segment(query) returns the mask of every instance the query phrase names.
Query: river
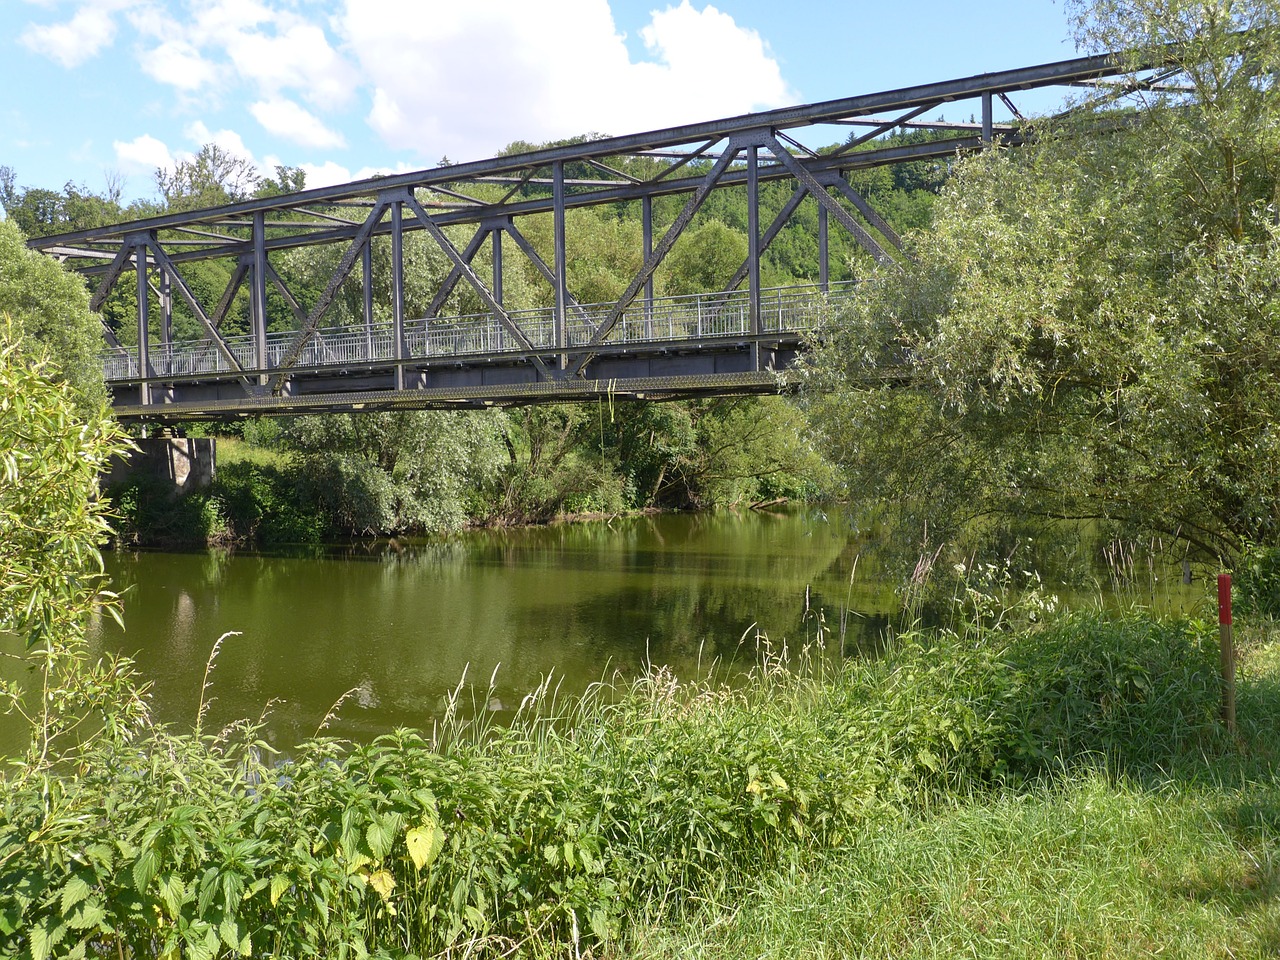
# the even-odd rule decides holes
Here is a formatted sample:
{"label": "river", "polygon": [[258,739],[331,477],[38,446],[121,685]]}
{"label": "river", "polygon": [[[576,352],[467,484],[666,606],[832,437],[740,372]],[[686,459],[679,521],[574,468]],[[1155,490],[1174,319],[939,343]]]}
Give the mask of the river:
{"label": "river", "polygon": [[[462,709],[489,711],[502,720],[548,676],[568,695],[610,675],[635,676],[648,664],[669,666],[677,677],[693,678],[713,667],[728,672],[754,664],[761,636],[793,653],[820,640],[826,654],[852,653],[877,642],[897,608],[892,580],[877,566],[874,538],[846,509],[813,507],[774,512],[731,512],[651,516],[527,529],[474,531],[433,541],[389,541],[285,555],[216,552],[107,554],[108,571],[124,602],[124,632],[106,617],[91,630],[94,647],[132,655],[152,689],[153,711],[159,721],[191,729],[209,655],[217,639],[227,633],[210,676],[208,728],[265,715],[263,737],[283,750],[313,735],[334,704],[347,695],[328,728],[330,734],[361,741],[400,726],[428,727],[460,684]],[[20,741],[11,722],[0,729],[0,752]]]}

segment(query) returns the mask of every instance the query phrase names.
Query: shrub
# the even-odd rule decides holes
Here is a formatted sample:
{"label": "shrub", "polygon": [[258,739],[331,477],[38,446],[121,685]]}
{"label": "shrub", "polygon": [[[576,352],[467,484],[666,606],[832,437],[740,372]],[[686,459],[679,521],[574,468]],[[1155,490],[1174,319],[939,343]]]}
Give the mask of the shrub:
{"label": "shrub", "polygon": [[114,597],[106,590],[99,547],[107,535],[106,504],[97,497],[98,475],[111,457],[125,453],[127,441],[102,406],[86,419],[86,398],[60,379],[54,379],[40,346],[21,338],[18,329],[0,315],[0,629],[22,638],[35,681],[29,693],[16,683],[0,685],[0,708],[21,714],[32,726],[33,738],[27,771],[41,772],[61,748],[69,749],[106,731],[122,737],[145,712],[142,701],[128,683],[128,662],[120,659],[89,660],[84,639],[85,626],[94,612],[115,612]]}

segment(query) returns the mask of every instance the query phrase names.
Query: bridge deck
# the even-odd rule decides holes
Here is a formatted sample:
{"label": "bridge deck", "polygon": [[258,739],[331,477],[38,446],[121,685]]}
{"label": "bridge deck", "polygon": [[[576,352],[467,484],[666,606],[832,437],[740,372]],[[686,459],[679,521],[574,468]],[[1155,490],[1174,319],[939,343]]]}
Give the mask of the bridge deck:
{"label": "bridge deck", "polygon": [[[149,374],[140,377],[136,350],[121,345],[103,351],[104,374],[116,397],[116,415],[167,420],[324,411],[505,405],[616,396],[656,398],[777,391],[790,381],[782,373],[824,313],[841,308],[854,296],[853,284],[841,284],[825,292],[814,285],[761,290],[759,333],[752,333],[748,291],[635,301],[595,350],[592,363],[582,376],[538,380],[532,357],[555,365],[554,309],[509,312],[529,344],[522,344],[491,314],[424,318],[408,322],[398,351],[392,322],[319,330],[287,370],[279,366],[296,335],[293,330],[267,334],[266,366],[255,366],[256,345],[251,335],[223,338],[241,369],[235,369],[216,344],[207,339],[156,344],[149,349]],[[567,327],[569,347],[588,345],[609,314],[610,304],[579,306]],[[129,402],[143,382],[149,385],[150,403]]]}

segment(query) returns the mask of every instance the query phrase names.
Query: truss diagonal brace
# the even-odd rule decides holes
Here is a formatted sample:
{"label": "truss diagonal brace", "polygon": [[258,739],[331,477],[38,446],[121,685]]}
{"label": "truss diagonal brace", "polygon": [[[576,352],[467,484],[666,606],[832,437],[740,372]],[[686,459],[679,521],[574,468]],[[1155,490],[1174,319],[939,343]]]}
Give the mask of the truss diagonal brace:
{"label": "truss diagonal brace", "polygon": [[182,298],[204,328],[209,338],[235,371],[242,372],[243,368],[203,308],[196,299],[185,280],[178,271],[174,263],[155,240],[149,239],[147,244],[158,267],[168,275]]}
{"label": "truss diagonal brace", "polygon": [[276,288],[297,322],[301,325],[306,322],[306,312],[288,288],[283,279],[272,265],[267,261],[266,266],[266,276]]}
{"label": "truss diagonal brace", "polygon": [[223,294],[210,317],[216,327],[220,327],[238,291],[250,269],[247,260],[241,259],[237,263],[228,282]]}
{"label": "truss diagonal brace", "polygon": [[133,252],[128,244],[122,243],[116,255],[105,274],[95,288],[90,301],[90,309],[95,312],[99,310],[120,276],[132,261]]}
{"label": "truss diagonal brace", "polygon": [[[453,267],[433,299],[426,312],[426,319],[435,318],[463,276],[462,270],[456,263]],[[493,228],[489,225],[483,224],[478,229],[461,254],[463,259],[469,266]]]}
{"label": "truss diagonal brace", "polygon": [[780,144],[778,140],[770,134],[766,141],[774,155],[832,216],[836,218],[873,257],[879,263],[884,264],[893,263],[892,258],[850,214],[828,194],[825,188],[813,174]]}
{"label": "truss diagonal brace", "polygon": [[841,156],[853,152],[859,146],[882,135],[932,109],[937,106],[938,102],[929,102],[917,107],[894,119],[876,127],[849,142],[834,152],[833,156]]}
{"label": "truss diagonal brace", "polygon": [[900,237],[877,212],[866,199],[859,194],[844,178],[837,173],[833,175],[829,173],[819,179],[826,185],[832,186],[839,190],[858,210],[866,220],[882,234],[896,249],[901,250],[903,245]]}
{"label": "truss diagonal brace", "polygon": [[[442,229],[427,213],[410,191],[406,190],[403,199],[409,206],[423,227],[453,262],[462,275],[476,290],[494,312],[505,329],[513,335],[521,346],[531,352],[531,359],[543,379],[551,379],[550,370],[536,353],[533,345],[461,254],[444,233]],[[487,229],[483,228],[481,232],[488,233]]]}
{"label": "truss diagonal brace", "polygon": [[[804,186],[800,185],[795,188],[791,196],[769,226],[760,241],[760,254],[764,253],[797,209],[807,192]],[[750,268],[750,256],[741,264],[725,287],[724,292],[728,293],[733,291],[748,275]]]}
{"label": "truss diagonal brace", "polygon": [[[268,279],[277,290],[296,320],[300,325],[306,322],[306,311],[288,288],[284,280],[268,260],[265,265],[265,272]],[[337,358],[317,331],[316,336],[322,350],[331,362],[337,362]]]}
{"label": "truss diagonal brace", "polygon": [[[626,309],[651,277],[719,180],[745,144],[735,137],[729,144],[694,192],[626,290],[611,310],[609,315],[592,336],[587,348],[598,346],[613,329]],[[578,376],[591,358],[591,353],[585,353],[577,360],[569,375]]]}
{"label": "truss diagonal brace", "polygon": [[103,318],[99,315],[99,320],[105,337],[109,345],[114,348],[121,349],[125,348]]}
{"label": "truss diagonal brace", "polygon": [[[532,245],[510,219],[501,228],[509,235],[538,271],[554,288],[557,282],[555,274],[540,256]],[[581,318],[587,319],[588,315],[577,299],[568,293],[566,299],[569,306],[575,309]]]}
{"label": "truss diagonal brace", "polygon": [[[322,293],[309,314],[301,330],[280,361],[279,368],[289,368],[296,363],[307,343],[314,334],[320,319],[329,307],[377,225],[389,207],[389,201],[384,197],[380,196],[373,209],[355,235]],[[280,373],[272,383],[272,391],[278,391],[283,383],[284,375]]]}

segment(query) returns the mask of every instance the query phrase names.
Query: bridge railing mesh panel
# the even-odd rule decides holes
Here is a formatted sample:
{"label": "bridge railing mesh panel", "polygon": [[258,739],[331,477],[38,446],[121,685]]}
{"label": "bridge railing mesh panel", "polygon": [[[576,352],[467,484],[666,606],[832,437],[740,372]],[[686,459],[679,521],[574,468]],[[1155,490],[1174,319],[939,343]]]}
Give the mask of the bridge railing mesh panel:
{"label": "bridge railing mesh panel", "polygon": [[[556,350],[554,309],[542,308],[508,313],[520,336],[491,313],[406,320],[400,359],[427,359],[443,357],[479,357]],[[612,345],[711,340],[752,336],[749,293],[742,291],[636,300],[621,315],[602,343]],[[292,366],[304,368],[353,366],[397,360],[394,327],[389,323],[322,328],[314,332],[302,346]],[[815,286],[777,288],[761,291],[759,334],[795,334],[812,330],[825,311],[834,310],[853,296],[853,284],[834,286],[826,295]],[[150,376],[156,378],[235,373],[235,369],[221,349],[208,340],[153,344],[149,350]],[[614,304],[572,305],[566,312],[566,349],[588,347],[612,314]],[[129,347],[111,348],[102,353],[103,372],[108,381],[139,380],[138,351]],[[297,330],[268,333],[265,351],[266,369],[279,369],[296,347]],[[260,370],[256,347],[251,335],[224,337],[226,348],[243,372]]]}

